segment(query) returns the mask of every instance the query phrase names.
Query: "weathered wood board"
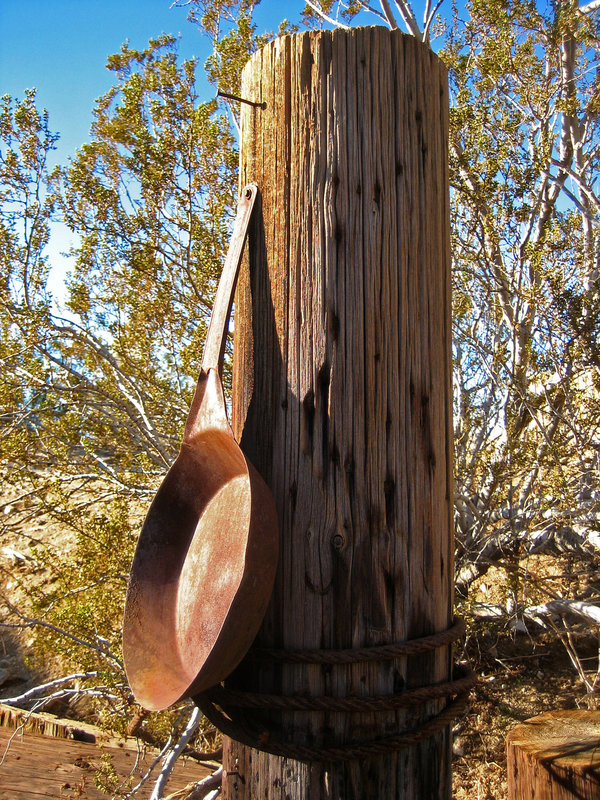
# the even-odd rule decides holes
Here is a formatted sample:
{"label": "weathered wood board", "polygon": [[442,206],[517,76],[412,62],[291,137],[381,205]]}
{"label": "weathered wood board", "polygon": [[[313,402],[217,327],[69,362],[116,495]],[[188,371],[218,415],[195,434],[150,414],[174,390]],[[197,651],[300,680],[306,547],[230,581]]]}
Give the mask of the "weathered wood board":
{"label": "weathered wood board", "polygon": [[566,710],[549,712],[528,720],[514,728],[507,737],[508,800],[600,800],[600,711]]}
{"label": "weathered wood board", "polygon": [[[380,27],[284,36],[257,52],[244,70],[241,97],[266,106],[242,108],[241,183],[256,182],[262,194],[262,207],[250,233],[250,265],[240,275],[235,317],[233,428],[249,457],[269,484],[278,508],[281,536],[280,562],[272,601],[258,638],[259,646],[289,649],[369,647],[433,634],[449,628],[452,614],[452,449],[449,209],[447,170],[447,76],[440,59],[414,39]],[[450,798],[448,730],[402,752],[346,764],[308,765],[230,744],[223,754],[231,778],[226,781],[225,797],[245,800],[261,797],[432,800]],[[433,653],[381,663],[343,665],[247,664],[235,678],[245,690],[311,696],[384,695],[449,679],[451,668],[450,647]],[[367,741],[409,729],[439,713],[443,704],[436,700],[416,709],[375,714],[298,712],[265,715],[265,728],[295,743],[315,747]]]}
{"label": "weathered wood board", "polygon": [[[96,777],[104,758],[109,759],[115,774],[125,787],[130,776],[134,778],[134,784],[153,762],[157,754],[155,750],[142,747],[139,751],[130,740],[119,746],[114,739],[102,741],[105,735],[101,730],[88,725],[70,724],[63,720],[52,720],[51,715],[34,715],[24,728],[14,726],[21,721],[17,713],[10,714],[3,706],[3,723],[0,727],[0,800],[37,800],[42,798],[56,800],[75,800],[82,797],[91,800],[105,800],[110,796],[96,787]],[[190,759],[186,759],[179,762],[168,784],[168,791],[173,792],[210,774],[211,770]],[[79,741],[64,737],[71,736],[73,730],[90,737],[96,737],[97,741]],[[149,798],[152,788],[152,781],[136,796],[143,800]],[[57,735],[42,735],[40,729]],[[32,726],[37,732],[31,732]]]}

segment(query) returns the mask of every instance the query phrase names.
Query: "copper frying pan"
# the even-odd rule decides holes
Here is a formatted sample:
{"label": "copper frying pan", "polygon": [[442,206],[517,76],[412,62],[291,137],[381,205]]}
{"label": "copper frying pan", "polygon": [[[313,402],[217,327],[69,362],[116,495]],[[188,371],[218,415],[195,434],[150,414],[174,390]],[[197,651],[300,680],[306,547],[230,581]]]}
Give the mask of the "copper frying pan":
{"label": "copper frying pan", "polygon": [[124,614],[123,648],[126,673],[136,700],[148,710],[160,710],[183,698],[205,690],[223,680],[241,661],[258,631],[271,593],[278,554],[278,523],[273,499],[267,486],[239,448],[228,423],[220,371],[231,304],[257,188],[251,184],[244,189],[240,200],[231,241],[216,296],[202,359],[201,372],[186,423],[180,452],[153,500],[142,529],[131,569]]}

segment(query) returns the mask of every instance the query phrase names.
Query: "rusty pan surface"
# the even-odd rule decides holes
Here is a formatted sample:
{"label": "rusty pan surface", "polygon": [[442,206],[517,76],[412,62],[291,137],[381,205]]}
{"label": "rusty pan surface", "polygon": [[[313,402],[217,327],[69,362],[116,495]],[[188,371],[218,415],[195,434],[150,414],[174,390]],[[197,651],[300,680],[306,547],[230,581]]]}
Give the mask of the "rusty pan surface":
{"label": "rusty pan surface", "polygon": [[131,570],[124,614],[123,649],[127,677],[137,701],[148,710],[161,710],[179,700],[205,690],[224,679],[241,661],[258,631],[271,594],[278,554],[278,523],[273,499],[266,484],[241,451],[229,426],[219,368],[223,353],[228,319],[248,224],[257,190],[255,186],[247,186],[242,193],[231,242],[215,300],[202,361],[202,369],[187,420],[180,452],[153,500],[141,532]]}

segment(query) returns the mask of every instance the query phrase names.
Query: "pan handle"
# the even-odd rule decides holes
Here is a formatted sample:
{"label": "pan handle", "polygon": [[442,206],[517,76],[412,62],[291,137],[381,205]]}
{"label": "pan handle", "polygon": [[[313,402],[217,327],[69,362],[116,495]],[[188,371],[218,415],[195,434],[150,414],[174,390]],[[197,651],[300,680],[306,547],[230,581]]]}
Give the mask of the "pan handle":
{"label": "pan handle", "polygon": [[219,283],[215,297],[201,364],[202,370],[207,372],[211,369],[219,369],[222,362],[225,346],[228,324],[240,265],[254,203],[258,193],[258,189],[253,183],[244,187],[239,201],[232,235]]}

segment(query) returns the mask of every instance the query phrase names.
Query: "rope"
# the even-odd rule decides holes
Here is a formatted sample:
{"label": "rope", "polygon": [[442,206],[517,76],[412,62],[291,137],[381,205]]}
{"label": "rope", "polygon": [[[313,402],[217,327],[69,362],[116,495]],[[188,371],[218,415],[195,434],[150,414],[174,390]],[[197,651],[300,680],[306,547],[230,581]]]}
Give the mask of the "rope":
{"label": "rope", "polygon": [[396,643],[353,649],[321,650],[288,650],[261,648],[254,648],[248,652],[247,658],[264,662],[324,664],[348,664],[362,662],[390,660],[403,656],[421,654],[448,645],[461,638],[465,632],[464,620],[456,618],[449,629],[432,635]]}
{"label": "rope", "polygon": [[229,690],[218,685],[205,692],[210,701],[222,708],[246,708],[279,711],[309,711],[360,713],[382,712],[417,706],[432,700],[445,698],[468,690],[474,685],[475,677],[473,671],[459,669],[454,680],[390,695],[359,697],[305,696],[295,695],[285,696]]}
{"label": "rope", "polygon": [[325,748],[315,748],[277,741],[268,730],[250,724],[247,719],[235,723],[220,709],[209,701],[206,695],[200,695],[193,700],[213,725],[231,738],[249,747],[278,756],[305,762],[348,761],[372,757],[401,750],[414,745],[440,732],[465,711],[468,703],[468,692],[456,698],[439,714],[418,727],[399,734],[366,742]]}
{"label": "rope", "polygon": [[[195,697],[194,701],[210,721],[226,735],[248,746],[274,755],[306,762],[346,761],[375,756],[412,746],[440,732],[466,709],[470,690],[476,681],[476,675],[468,668],[457,668],[452,680],[391,695],[363,697],[355,696],[347,697],[290,695],[286,696],[232,690],[219,685]],[[330,747],[310,747],[281,741],[262,725],[256,714],[247,714],[241,709],[258,710],[360,713],[389,712],[451,697],[455,697],[438,715],[411,730],[370,741]],[[464,622],[457,618],[448,630],[429,636],[403,642],[353,650],[292,650],[254,649],[247,656],[258,660],[284,663],[345,664],[389,660],[400,656],[424,653],[451,644],[464,634]]]}

